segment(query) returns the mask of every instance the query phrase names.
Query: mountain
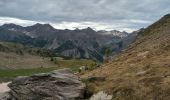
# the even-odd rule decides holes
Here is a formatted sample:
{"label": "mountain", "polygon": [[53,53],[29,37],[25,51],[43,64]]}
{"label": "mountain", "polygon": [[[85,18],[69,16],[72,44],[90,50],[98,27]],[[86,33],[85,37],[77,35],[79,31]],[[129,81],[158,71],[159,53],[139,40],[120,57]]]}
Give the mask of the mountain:
{"label": "mountain", "polygon": [[126,31],[121,32],[117,30],[107,31],[106,31],[102,30],[104,31],[98,31],[99,33],[104,34],[113,34],[111,35],[123,38],[129,35],[129,33],[125,32]]}
{"label": "mountain", "polygon": [[142,29],[139,34],[140,34],[136,39],[134,43],[133,43],[125,50],[114,59],[108,63],[104,64],[102,67],[87,73],[81,76],[82,78],[93,77],[105,77],[105,81],[102,81],[90,82],[88,86],[92,87],[93,92],[102,91],[106,91],[110,94],[113,95],[113,99],[116,100],[169,100],[170,96],[169,94],[170,92],[170,85],[169,87],[170,81],[170,27],[170,14],[163,16],[159,21],[158,21],[147,28],[146,29]]}
{"label": "mountain", "polygon": [[[45,48],[43,49],[48,49],[52,50],[56,52],[58,56],[61,56],[73,58],[89,58],[94,59],[99,61],[103,61],[103,58],[105,54],[105,50],[109,48],[112,52],[112,56],[120,52],[123,48],[129,45],[134,39],[128,40],[129,42],[126,41],[125,37],[129,36],[129,34],[125,32],[120,32],[115,30],[110,32],[106,31],[96,31],[89,27],[84,29],[78,29],[72,30],[64,29],[66,30],[61,30],[53,28],[50,24],[40,24],[38,23],[32,26],[24,27],[18,25],[12,24],[5,24],[0,27],[0,39],[1,41],[5,41],[21,43],[27,46]],[[128,42],[126,44],[123,42]],[[125,45],[127,45],[126,46],[122,46]]]}

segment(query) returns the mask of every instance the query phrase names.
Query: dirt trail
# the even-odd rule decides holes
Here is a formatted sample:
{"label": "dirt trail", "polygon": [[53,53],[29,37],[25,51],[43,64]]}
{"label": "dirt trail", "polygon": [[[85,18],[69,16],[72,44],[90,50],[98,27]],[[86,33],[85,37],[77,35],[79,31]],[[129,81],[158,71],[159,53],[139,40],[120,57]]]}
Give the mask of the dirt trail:
{"label": "dirt trail", "polygon": [[0,93],[2,93],[6,92],[10,90],[8,86],[7,85],[11,82],[7,82],[5,83],[0,83]]}

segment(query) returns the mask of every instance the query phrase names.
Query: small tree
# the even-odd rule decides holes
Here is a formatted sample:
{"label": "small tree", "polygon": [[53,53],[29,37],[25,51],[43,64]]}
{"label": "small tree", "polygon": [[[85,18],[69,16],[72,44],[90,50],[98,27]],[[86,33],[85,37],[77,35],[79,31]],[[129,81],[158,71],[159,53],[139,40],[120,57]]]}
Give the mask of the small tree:
{"label": "small tree", "polygon": [[54,58],[54,63],[57,64],[58,64],[57,58]]}
{"label": "small tree", "polygon": [[106,48],[105,51],[105,58],[104,62],[108,62],[109,61],[109,57],[111,54],[112,53],[110,48]]}
{"label": "small tree", "polygon": [[23,51],[19,49],[16,51],[16,54],[20,55],[24,55]]}
{"label": "small tree", "polygon": [[50,61],[53,62],[54,60],[53,56],[52,58],[51,56]]}
{"label": "small tree", "polygon": [[106,58],[107,57],[111,55],[111,49],[110,48],[106,48],[105,53]]}

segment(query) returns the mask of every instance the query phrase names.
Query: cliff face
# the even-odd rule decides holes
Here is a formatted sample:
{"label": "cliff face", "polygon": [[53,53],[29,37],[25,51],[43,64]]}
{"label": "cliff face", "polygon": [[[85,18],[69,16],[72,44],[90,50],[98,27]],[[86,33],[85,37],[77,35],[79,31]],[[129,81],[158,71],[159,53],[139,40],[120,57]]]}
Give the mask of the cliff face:
{"label": "cliff face", "polygon": [[114,100],[150,100],[154,99],[158,100],[162,99],[165,100],[169,100],[170,97],[169,92],[170,94],[170,89],[169,85],[170,83],[169,79],[170,75],[170,68],[169,70],[170,64],[170,15],[166,15],[158,21],[150,26],[144,30],[140,34],[134,43],[126,50],[119,55],[112,61],[108,62],[110,63],[105,64],[100,68],[82,75],[82,78],[86,78],[88,76],[99,76],[106,77],[106,81],[102,82],[98,82],[88,83],[95,87],[94,91],[105,90],[109,92],[109,93],[113,95]]}

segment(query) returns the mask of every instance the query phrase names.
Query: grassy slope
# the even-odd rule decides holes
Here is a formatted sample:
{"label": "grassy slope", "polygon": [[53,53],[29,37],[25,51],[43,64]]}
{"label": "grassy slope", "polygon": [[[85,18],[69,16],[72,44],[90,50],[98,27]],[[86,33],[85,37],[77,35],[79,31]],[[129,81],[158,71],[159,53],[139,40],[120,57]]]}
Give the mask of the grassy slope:
{"label": "grassy slope", "polygon": [[163,100],[169,100],[170,98],[170,64],[170,15],[167,15],[157,22],[149,27],[144,31],[144,35],[139,37],[130,47],[121,54],[117,56],[117,58],[112,61],[108,63],[103,65],[103,67],[98,69],[91,72],[88,72],[80,77],[85,78],[89,76],[105,76],[107,80],[103,82],[99,82],[89,83],[89,86],[93,87],[94,91],[105,90],[112,94],[114,98],[114,100]]}
{"label": "grassy slope", "polygon": [[[70,68],[74,71],[77,71],[80,66],[87,65],[89,66],[93,64],[94,63],[92,60],[88,60],[82,59],[83,60],[78,59],[66,60],[59,58],[57,58],[57,63],[51,62],[50,59],[51,61],[50,57],[42,57],[36,54],[36,48],[25,48],[23,45],[14,43],[6,42],[0,42],[0,82],[5,80],[9,80],[17,76],[31,75],[32,74],[37,73],[46,72],[57,69],[62,68]],[[22,54],[15,53],[19,50],[22,51]],[[28,50],[32,50],[33,54],[29,54],[28,51]]]}
{"label": "grassy slope", "polygon": [[8,53],[0,52],[0,67],[3,68],[17,69],[32,68],[49,67],[55,67],[56,65],[51,62],[50,61],[48,58],[44,58],[39,56],[31,55],[28,54],[20,55],[13,53]]}
{"label": "grassy slope", "polygon": [[58,68],[35,68],[33,69],[0,69],[0,82],[4,81],[8,81],[18,76],[26,76],[31,75],[37,73],[42,73],[51,71],[56,69]]}
{"label": "grassy slope", "polygon": [[95,64],[95,62],[91,60],[81,59],[72,59],[70,60],[58,60],[57,64],[60,68],[64,67],[65,68],[70,68],[74,71],[78,71],[79,67],[87,65],[87,66],[91,66]]}
{"label": "grassy slope", "polygon": [[46,72],[51,71],[56,69],[65,68],[70,68],[74,71],[78,71],[78,68],[81,66],[87,65],[90,66],[96,62],[89,60],[81,59],[83,60],[77,59],[68,60],[58,59],[56,64],[50,61],[50,58],[43,58],[38,56],[22,55],[17,55],[12,53],[6,54],[7,53],[3,54],[0,51],[0,82],[2,81],[11,79],[17,76],[21,76],[30,75],[36,73]]}

